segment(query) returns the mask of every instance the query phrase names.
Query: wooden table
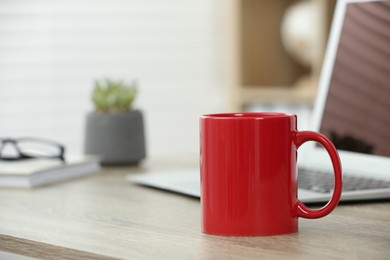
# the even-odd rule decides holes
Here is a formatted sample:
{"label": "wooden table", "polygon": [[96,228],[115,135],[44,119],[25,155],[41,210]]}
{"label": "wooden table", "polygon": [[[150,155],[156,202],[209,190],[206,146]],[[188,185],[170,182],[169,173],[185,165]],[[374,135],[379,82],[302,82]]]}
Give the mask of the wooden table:
{"label": "wooden table", "polygon": [[[273,259],[390,259],[390,202],[358,203],[340,205],[331,215],[319,220],[300,219],[299,233],[269,237],[227,237],[207,235],[200,232],[200,204],[198,199],[135,185],[125,181],[125,177],[129,172],[149,171],[163,166],[154,166],[147,165],[142,168],[107,168],[97,175],[31,190],[11,189],[0,189],[0,250],[41,258],[99,259],[104,258],[139,259],[258,259],[262,258]],[[166,163],[165,168],[171,167]]]}

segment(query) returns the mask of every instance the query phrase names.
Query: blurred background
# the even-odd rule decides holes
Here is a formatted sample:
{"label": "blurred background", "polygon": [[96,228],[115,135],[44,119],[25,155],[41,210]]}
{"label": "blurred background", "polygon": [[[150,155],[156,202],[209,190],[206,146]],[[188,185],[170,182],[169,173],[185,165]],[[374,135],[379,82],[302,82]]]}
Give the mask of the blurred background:
{"label": "blurred background", "polygon": [[148,157],[185,155],[197,156],[199,152],[199,115],[206,113],[237,111],[274,111],[291,112],[300,114],[300,128],[307,128],[311,109],[313,103],[335,1],[315,0],[294,1],[228,0],[168,0],[164,1],[152,0],[0,0],[0,137],[38,136],[55,140],[65,144],[70,154],[83,154],[85,118],[93,109],[91,94],[95,80],[109,78],[138,82],[138,96],[134,106],[144,112]]}

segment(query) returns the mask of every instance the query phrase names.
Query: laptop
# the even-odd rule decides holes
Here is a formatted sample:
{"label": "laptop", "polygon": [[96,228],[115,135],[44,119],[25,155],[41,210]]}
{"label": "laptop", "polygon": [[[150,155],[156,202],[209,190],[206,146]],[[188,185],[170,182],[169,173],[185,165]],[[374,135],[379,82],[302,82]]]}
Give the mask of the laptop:
{"label": "laptop", "polygon": [[[357,200],[366,200],[390,198],[390,13],[390,1],[343,0],[337,2],[320,79],[318,92],[311,119],[312,126],[311,130],[323,133],[334,143],[339,152],[343,168],[343,186],[342,201]],[[333,185],[333,173],[330,160],[325,160],[328,156],[325,150],[314,142],[310,142],[304,145],[304,151],[299,150],[298,189],[298,196],[301,201],[308,203],[327,202],[331,196]],[[196,197],[200,197],[200,175],[199,168],[173,171],[137,174],[129,174],[128,180],[136,183]]]}

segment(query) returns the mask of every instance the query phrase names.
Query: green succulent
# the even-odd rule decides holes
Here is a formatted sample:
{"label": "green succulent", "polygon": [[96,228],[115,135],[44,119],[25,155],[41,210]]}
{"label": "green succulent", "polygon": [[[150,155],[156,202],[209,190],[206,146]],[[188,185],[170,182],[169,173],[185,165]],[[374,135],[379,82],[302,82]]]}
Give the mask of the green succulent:
{"label": "green succulent", "polygon": [[123,81],[115,81],[108,79],[105,80],[95,81],[94,88],[92,95],[92,100],[95,106],[96,111],[107,112],[117,112],[128,111],[132,109],[132,105],[137,93],[136,84],[135,82],[131,83],[127,83]]}

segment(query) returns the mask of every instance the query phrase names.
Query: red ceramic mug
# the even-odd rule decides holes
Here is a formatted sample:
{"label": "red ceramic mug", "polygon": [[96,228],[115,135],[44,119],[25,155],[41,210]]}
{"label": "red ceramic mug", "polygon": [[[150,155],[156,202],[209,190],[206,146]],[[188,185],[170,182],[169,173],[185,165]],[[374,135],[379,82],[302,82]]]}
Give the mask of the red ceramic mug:
{"label": "red ceramic mug", "polygon": [[[297,130],[297,119],[295,115],[280,113],[231,113],[203,115],[200,120],[201,148],[200,163],[201,175],[202,231],[209,234],[232,236],[263,236],[292,233],[298,230],[298,217],[309,218],[320,218],[330,213],[338,204],[342,189],[342,181],[341,164],[336,150],[332,143],[323,135],[315,132]],[[297,149],[306,141],[316,141],[325,147],[332,161],[335,179],[333,195],[328,203],[320,209],[310,209],[297,199]]]}

